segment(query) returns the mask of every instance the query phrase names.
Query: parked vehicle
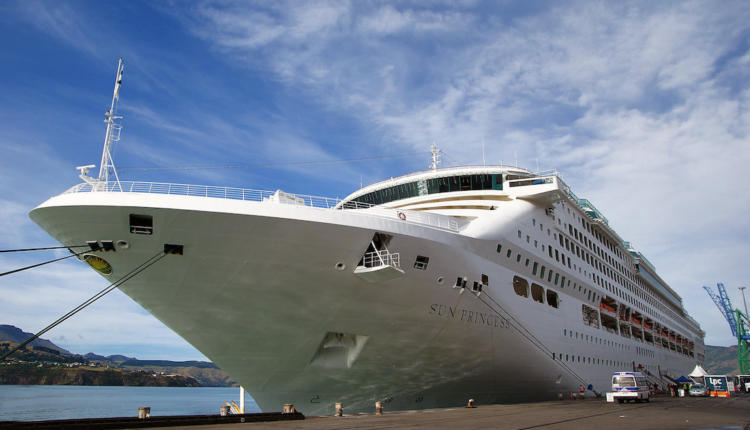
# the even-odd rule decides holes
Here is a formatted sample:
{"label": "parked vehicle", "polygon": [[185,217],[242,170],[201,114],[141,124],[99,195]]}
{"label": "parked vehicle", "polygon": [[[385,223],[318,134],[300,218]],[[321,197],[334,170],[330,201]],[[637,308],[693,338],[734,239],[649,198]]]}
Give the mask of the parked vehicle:
{"label": "parked vehicle", "polygon": [[737,375],[738,382],[737,385],[738,386],[740,391],[746,392],[750,393],[750,375]]}
{"label": "parked vehicle", "polygon": [[707,396],[708,392],[706,386],[702,384],[699,383],[695,383],[690,387],[689,392],[689,396]]}
{"label": "parked vehicle", "polygon": [[612,379],[612,388],[613,398],[622,403],[627,400],[650,402],[650,389],[647,381],[641,372],[614,372]]}

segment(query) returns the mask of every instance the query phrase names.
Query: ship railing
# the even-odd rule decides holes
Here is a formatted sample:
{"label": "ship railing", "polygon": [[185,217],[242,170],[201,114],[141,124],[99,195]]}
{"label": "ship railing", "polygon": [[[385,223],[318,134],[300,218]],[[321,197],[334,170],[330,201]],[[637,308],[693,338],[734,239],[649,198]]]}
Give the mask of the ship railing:
{"label": "ship railing", "polygon": [[279,191],[272,191],[214,186],[183,184],[130,181],[116,181],[112,182],[82,183],[71,188],[64,193],[97,192],[120,192],[175,195],[218,198],[249,201],[274,201],[282,203],[296,204],[320,208],[333,208],[339,203],[339,199],[324,197],[286,193]]}
{"label": "ship railing", "polygon": [[214,186],[166,183],[131,181],[114,181],[112,182],[103,182],[81,183],[72,187],[63,193],[106,192],[161,194],[217,198],[236,200],[260,202],[270,202],[305,206],[324,209],[349,210],[359,210],[366,209],[369,214],[397,218],[404,222],[421,224],[455,232],[459,231],[460,225],[459,221],[454,218],[442,215],[415,211],[393,209],[355,201],[349,201],[342,203],[341,199],[307,195],[287,193],[280,190],[274,191]]}
{"label": "ship railing", "polygon": [[362,266],[370,268],[374,267],[387,266],[400,267],[400,257],[399,253],[392,253],[386,250],[380,250],[382,251],[377,251],[365,253],[362,259]]}

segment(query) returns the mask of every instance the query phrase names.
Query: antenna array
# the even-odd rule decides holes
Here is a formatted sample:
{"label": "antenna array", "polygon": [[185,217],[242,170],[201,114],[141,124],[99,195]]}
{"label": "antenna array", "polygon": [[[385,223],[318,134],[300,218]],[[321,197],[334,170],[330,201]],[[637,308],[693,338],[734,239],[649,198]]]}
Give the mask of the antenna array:
{"label": "antenna array", "polygon": [[121,123],[122,116],[116,115],[117,105],[119,98],[119,93],[122,82],[124,67],[124,62],[120,57],[118,65],[113,96],[110,109],[105,114],[105,122],[107,127],[102,155],[98,180],[104,182],[109,182],[110,169],[118,183],[119,181],[111,154],[111,149],[114,143],[120,140],[120,133],[122,128]]}

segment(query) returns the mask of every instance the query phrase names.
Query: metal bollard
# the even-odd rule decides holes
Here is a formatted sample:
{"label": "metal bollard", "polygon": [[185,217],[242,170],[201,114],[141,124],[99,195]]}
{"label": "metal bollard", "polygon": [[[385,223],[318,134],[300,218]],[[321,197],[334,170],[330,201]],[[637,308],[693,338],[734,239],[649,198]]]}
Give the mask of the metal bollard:
{"label": "metal bollard", "polygon": [[382,401],[379,401],[375,402],[375,411],[376,415],[381,415],[383,414],[383,410]]}
{"label": "metal bollard", "polygon": [[338,402],[336,403],[335,404],[335,416],[339,417],[343,416],[343,404],[339,402]]}
{"label": "metal bollard", "polygon": [[150,418],[150,407],[139,407],[138,410],[138,418],[141,419],[146,419]]}
{"label": "metal bollard", "polygon": [[295,408],[294,408],[293,404],[284,404],[282,408],[282,413],[285,414],[291,414],[296,412]]}
{"label": "metal bollard", "polygon": [[220,416],[228,416],[230,412],[230,406],[220,406]]}

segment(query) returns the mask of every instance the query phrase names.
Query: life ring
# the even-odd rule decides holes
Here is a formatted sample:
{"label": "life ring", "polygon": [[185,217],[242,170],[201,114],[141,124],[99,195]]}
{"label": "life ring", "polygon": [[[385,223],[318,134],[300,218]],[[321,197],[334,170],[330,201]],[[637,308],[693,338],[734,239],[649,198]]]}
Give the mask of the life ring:
{"label": "life ring", "polygon": [[407,220],[406,219],[406,215],[402,212],[398,212],[398,218],[402,220],[403,221]]}

